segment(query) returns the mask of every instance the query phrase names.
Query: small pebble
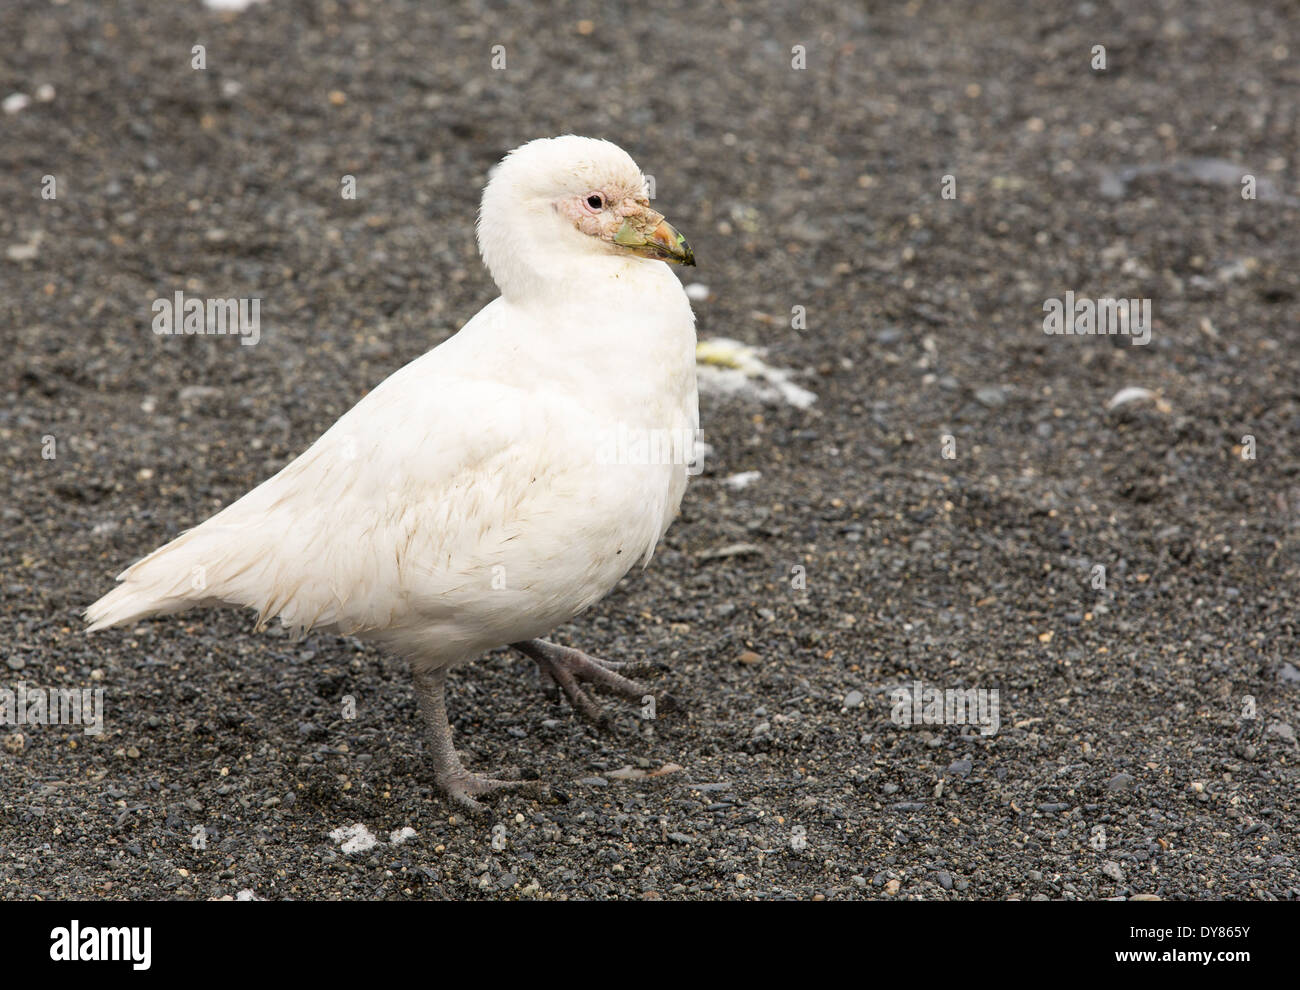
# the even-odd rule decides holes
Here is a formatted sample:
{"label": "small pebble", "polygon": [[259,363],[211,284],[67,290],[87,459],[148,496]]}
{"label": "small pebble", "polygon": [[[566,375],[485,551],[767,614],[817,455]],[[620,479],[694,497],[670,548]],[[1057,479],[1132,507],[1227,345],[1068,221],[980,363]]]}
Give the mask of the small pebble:
{"label": "small pebble", "polygon": [[1113,793],[1128,793],[1134,791],[1136,784],[1136,778],[1130,774],[1121,772],[1112,777],[1107,783],[1107,790]]}
{"label": "small pebble", "polygon": [[1279,722],[1274,722],[1269,724],[1267,731],[1269,734],[1278,736],[1285,741],[1293,745],[1297,745],[1297,738],[1295,730],[1289,723]]}

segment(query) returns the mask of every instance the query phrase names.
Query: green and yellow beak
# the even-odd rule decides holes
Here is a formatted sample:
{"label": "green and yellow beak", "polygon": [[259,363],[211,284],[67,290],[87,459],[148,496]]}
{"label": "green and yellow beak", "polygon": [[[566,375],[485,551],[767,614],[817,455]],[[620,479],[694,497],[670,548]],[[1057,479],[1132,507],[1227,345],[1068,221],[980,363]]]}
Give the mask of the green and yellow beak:
{"label": "green and yellow beak", "polygon": [[638,256],[686,266],[695,266],[695,256],[686,239],[659,214],[648,210],[643,214],[628,217],[614,236],[614,243]]}

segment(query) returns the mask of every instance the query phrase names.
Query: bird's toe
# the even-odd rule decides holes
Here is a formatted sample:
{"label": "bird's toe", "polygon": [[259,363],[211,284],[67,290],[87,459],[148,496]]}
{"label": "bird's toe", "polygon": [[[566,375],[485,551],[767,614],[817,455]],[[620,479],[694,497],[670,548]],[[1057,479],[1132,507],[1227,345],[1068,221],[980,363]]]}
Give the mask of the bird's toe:
{"label": "bird's toe", "polygon": [[478,798],[498,795],[502,792],[528,790],[540,792],[545,783],[539,780],[491,778],[465,772],[437,780],[438,784],[451,801],[476,815],[485,815],[490,811]]}

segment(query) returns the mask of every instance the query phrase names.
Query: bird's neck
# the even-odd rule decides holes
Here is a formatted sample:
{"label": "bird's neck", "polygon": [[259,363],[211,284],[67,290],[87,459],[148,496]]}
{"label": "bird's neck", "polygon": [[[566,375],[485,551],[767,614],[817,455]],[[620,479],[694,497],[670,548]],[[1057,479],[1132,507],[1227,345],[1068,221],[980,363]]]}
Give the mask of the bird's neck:
{"label": "bird's neck", "polygon": [[662,285],[667,270],[663,264],[633,257],[589,255],[579,257],[534,255],[527,262],[515,261],[492,271],[505,299],[518,306],[529,307],[538,305],[553,308],[605,300],[615,304],[620,300],[630,301],[639,293],[651,291]]}

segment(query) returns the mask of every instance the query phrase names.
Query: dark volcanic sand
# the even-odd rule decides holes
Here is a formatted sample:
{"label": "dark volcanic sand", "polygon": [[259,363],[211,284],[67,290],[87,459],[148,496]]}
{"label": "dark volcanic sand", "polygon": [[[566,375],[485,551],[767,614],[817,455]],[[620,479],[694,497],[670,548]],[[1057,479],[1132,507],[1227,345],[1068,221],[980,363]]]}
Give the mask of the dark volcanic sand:
{"label": "dark volcanic sand", "polygon": [[[178,4],[9,1],[0,8],[0,96],[23,91],[32,104],[0,118],[0,454],[9,486],[0,515],[0,685],[104,687],[108,732],[97,740],[72,727],[0,728],[0,898],[520,898],[1298,898],[1296,609],[1299,494],[1300,15],[1290,2],[893,4],[867,16],[853,4],[571,6],[559,21],[541,5],[271,2],[234,16]],[[710,297],[696,305],[700,334],[760,344],[820,397],[810,409],[704,394],[701,413],[714,453],[652,565],[557,635],[600,656],[665,661],[656,681],[689,707],[648,724],[607,698],[617,732],[598,732],[538,693],[531,663],[500,651],[455,676],[450,699],[458,742],[474,770],[516,766],[554,783],[549,797],[506,797],[487,821],[467,821],[434,790],[404,664],[347,639],[253,634],[251,613],[195,613],[85,637],[78,615],[121,567],[267,478],[387,374],[450,335],[495,294],[473,244],[474,209],[489,166],[525,139],[570,131],[615,139],[656,178],[657,205],[692,241]],[[1151,299],[1155,326],[1146,347],[1043,334],[1043,301],[1066,293]],[[262,339],[159,338],[150,331],[150,301],[176,292],[262,299]],[[889,689],[914,682],[1000,690],[999,733],[891,723]],[[360,822],[384,842],[346,855],[328,832]],[[1130,385],[1156,394],[1108,413],[1107,400]],[[749,470],[762,477],[741,491],[722,479]],[[614,771],[682,767],[637,781]],[[358,199],[339,197],[342,175],[357,176]],[[42,175],[57,176],[57,200],[40,198]],[[806,45],[807,69],[790,68],[792,45]],[[1257,176],[1258,199],[1241,198],[1244,173]],[[1089,67],[1094,44],[1106,45],[1106,71]],[[806,307],[807,329],[790,328],[791,307]]]}

